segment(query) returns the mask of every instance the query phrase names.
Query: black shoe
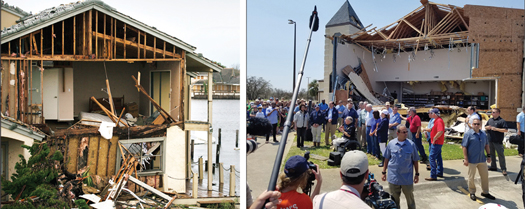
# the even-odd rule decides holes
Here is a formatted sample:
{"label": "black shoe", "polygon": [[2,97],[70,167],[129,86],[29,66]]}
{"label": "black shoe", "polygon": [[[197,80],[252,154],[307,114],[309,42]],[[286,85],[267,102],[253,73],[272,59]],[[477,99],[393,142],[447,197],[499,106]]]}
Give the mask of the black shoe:
{"label": "black shoe", "polygon": [[[470,194],[470,198],[472,201],[476,201],[476,198],[475,194]],[[483,195],[483,194],[482,193],[482,195]]]}
{"label": "black shoe", "polygon": [[278,143],[280,141],[274,140],[273,141],[273,142]]}
{"label": "black shoe", "polygon": [[382,161],[378,166],[379,167],[383,167],[384,165]]}
{"label": "black shoe", "polygon": [[499,169],[495,168],[488,168],[489,171],[497,171]]}
{"label": "black shoe", "polygon": [[487,194],[481,193],[481,197],[482,196],[489,199],[493,200],[497,199],[495,197],[488,193]]}
{"label": "black shoe", "polygon": [[442,175],[437,175],[437,177],[444,178],[444,176]]}
{"label": "black shoe", "polygon": [[431,170],[431,167],[429,165],[425,168],[429,171]]}

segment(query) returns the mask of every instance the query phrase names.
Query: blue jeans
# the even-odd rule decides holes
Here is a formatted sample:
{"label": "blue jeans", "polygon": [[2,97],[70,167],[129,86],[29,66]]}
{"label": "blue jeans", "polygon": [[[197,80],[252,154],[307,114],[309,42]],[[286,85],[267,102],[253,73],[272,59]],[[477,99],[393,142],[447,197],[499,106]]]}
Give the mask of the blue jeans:
{"label": "blue jeans", "polygon": [[373,136],[374,150],[375,151],[374,156],[375,156],[379,158],[381,153],[380,150],[379,140],[377,136]]}
{"label": "blue jeans", "polygon": [[415,143],[421,157],[421,161],[427,161],[427,156],[425,152],[424,147],[422,144],[422,139],[421,132],[419,136],[420,137],[416,137],[416,133],[412,133],[412,139],[414,143]]}
{"label": "blue jeans", "polygon": [[432,144],[430,150],[430,164],[431,168],[430,177],[433,178],[437,178],[437,175],[443,176],[443,162],[441,153],[443,145]]}
{"label": "blue jeans", "polygon": [[373,153],[374,145],[372,140],[372,136],[369,135],[371,128],[372,127],[368,126],[366,128],[366,133],[367,149],[367,153],[373,154],[371,153]]}

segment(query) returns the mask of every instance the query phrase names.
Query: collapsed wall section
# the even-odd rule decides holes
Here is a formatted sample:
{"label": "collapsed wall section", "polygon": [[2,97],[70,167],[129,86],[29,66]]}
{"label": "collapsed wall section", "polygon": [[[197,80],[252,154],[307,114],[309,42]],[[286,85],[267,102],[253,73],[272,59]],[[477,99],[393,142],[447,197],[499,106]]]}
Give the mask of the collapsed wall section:
{"label": "collapsed wall section", "polygon": [[517,109],[522,106],[521,102],[523,65],[523,52],[525,32],[524,28],[525,20],[525,10],[519,9],[503,8],[483,6],[465,5],[465,15],[469,17],[469,43],[479,43],[479,67],[472,70],[472,78],[491,77],[499,77],[496,88],[498,97],[497,102],[498,106],[501,110],[501,117],[506,120],[510,121],[514,121],[517,113]]}

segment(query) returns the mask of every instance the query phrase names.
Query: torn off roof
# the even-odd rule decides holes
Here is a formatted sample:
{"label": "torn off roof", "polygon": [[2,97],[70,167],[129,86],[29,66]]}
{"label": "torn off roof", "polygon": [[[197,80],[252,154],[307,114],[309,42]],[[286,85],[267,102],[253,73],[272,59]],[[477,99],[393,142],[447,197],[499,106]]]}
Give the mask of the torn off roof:
{"label": "torn off roof", "polygon": [[348,0],[346,0],[346,1],[331,19],[327,24],[326,27],[337,26],[342,25],[349,24],[353,25],[359,29],[362,29],[363,27],[362,23],[359,19],[356,13],[353,9]]}

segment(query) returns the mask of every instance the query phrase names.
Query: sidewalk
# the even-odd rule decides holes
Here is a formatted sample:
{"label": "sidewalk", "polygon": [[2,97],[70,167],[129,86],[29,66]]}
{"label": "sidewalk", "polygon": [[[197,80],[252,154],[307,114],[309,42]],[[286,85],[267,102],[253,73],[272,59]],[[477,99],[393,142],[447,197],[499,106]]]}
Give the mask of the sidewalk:
{"label": "sidewalk", "polygon": [[[259,148],[247,156],[247,182],[250,187],[252,191],[252,195],[254,199],[260,194],[267,189],[275,160],[276,154],[278,150],[279,143],[273,143],[272,141],[273,137],[270,137],[270,143],[266,144],[264,137],[257,137],[258,147]],[[289,132],[286,145],[285,151],[283,155],[285,159],[295,137],[296,132]],[[280,143],[282,135],[278,135],[277,139]]]}

